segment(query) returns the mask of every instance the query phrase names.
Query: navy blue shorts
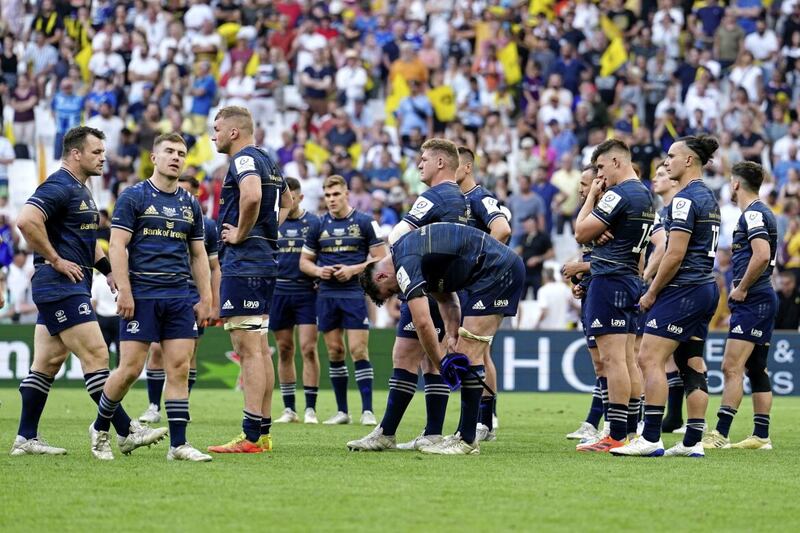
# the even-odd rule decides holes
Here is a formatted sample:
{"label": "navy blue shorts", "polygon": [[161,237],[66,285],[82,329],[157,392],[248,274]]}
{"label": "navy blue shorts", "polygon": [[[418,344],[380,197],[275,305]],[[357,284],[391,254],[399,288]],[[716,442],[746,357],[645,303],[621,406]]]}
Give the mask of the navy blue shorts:
{"label": "navy blue shorts", "polygon": [[754,293],[748,292],[746,299],[740,303],[729,301],[729,307],[731,312],[728,338],[746,341],[761,345],[769,343],[773,332],[778,304],[778,299],[774,290],[769,288],[765,290],[760,290]]}
{"label": "navy blue shorts", "polygon": [[91,300],[90,296],[80,295],[73,295],[61,300],[37,304],[38,314],[36,324],[45,325],[50,335],[54,336],[72,327],[80,324],[97,320],[95,312],[91,304]]}
{"label": "navy blue shorts", "polygon": [[270,319],[269,330],[276,331],[286,329],[291,329],[296,325],[317,325],[317,296],[316,292],[307,292],[309,293],[285,294],[274,294],[272,300],[270,312]]}
{"label": "navy blue shorts", "polygon": [[229,317],[244,316],[269,315],[272,298],[275,286],[275,278],[267,277],[231,277],[222,277],[220,291],[220,316],[225,318]]}
{"label": "navy blue shorts", "polygon": [[597,346],[596,339],[594,335],[590,335],[587,328],[586,321],[586,313],[588,306],[587,299],[585,296],[581,301],[581,306],[580,319],[583,331],[586,338],[588,348],[596,348]]}
{"label": "navy blue shorts", "polygon": [[323,333],[337,329],[358,330],[364,330],[369,329],[369,321],[366,303],[364,297],[348,298],[318,295],[317,300],[318,329]]}
{"label": "navy blue shorts", "polygon": [[494,315],[513,316],[517,314],[518,305],[522,295],[525,284],[525,268],[521,258],[517,255],[510,267],[498,276],[491,276],[479,281],[472,287],[466,288],[467,298],[461,302],[462,318],[468,316],[483,316]]}
{"label": "navy blue shorts", "polygon": [[636,308],[641,292],[641,284],[638,278],[634,276],[602,276],[593,276],[587,294],[587,308],[585,314],[586,331],[588,335],[598,336],[608,334],[631,334],[636,332],[637,316]]}
{"label": "navy blue shorts", "polygon": [[120,341],[158,342],[171,339],[193,339],[198,337],[198,327],[195,320],[193,305],[189,299],[181,298],[172,299],[168,298],[154,299],[135,299],[134,315],[131,320],[120,319]]}
{"label": "navy blue shorts", "polygon": [[653,306],[648,313],[644,333],[680,341],[684,341],[694,337],[704,340],[707,338],[709,323],[716,310],[719,298],[719,291],[715,281],[706,284],[675,287],[665,287],[658,296]]}
{"label": "navy blue shorts", "polygon": [[[413,323],[410,310],[407,301],[401,300],[400,315],[396,330],[396,337],[414,339],[418,339],[416,329]],[[428,297],[430,309],[430,315],[437,333],[439,342],[443,341],[445,334],[445,330],[444,323],[439,311],[438,304],[435,299]]]}

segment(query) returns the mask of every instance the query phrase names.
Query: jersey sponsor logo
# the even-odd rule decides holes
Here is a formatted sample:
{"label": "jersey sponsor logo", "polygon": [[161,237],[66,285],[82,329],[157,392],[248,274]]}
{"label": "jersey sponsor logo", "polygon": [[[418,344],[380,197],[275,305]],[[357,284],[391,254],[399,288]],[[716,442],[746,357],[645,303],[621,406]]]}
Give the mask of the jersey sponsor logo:
{"label": "jersey sponsor logo", "polygon": [[597,318],[592,322],[591,327],[594,328],[599,328],[603,327],[602,323]]}
{"label": "jersey sponsor logo", "polygon": [[481,201],[485,208],[488,214],[492,214],[496,213],[500,211],[497,200],[494,198],[486,196]]}
{"label": "jersey sponsor logo", "polygon": [[243,300],[243,308],[246,309],[258,309],[260,306],[259,301]]}
{"label": "jersey sponsor logo", "polygon": [[505,299],[500,299],[502,300],[495,300],[493,304],[493,307],[505,307],[509,305],[509,300]]}
{"label": "jersey sponsor logo", "polygon": [[738,325],[732,329],[730,333],[743,334],[743,331],[740,325]]}
{"label": "jersey sponsor logo", "polygon": [[420,219],[432,209],[434,205],[431,201],[423,197],[419,197],[415,202],[409,212],[409,216],[415,218]]}
{"label": "jersey sponsor logo", "polygon": [[484,310],[485,308],[484,304],[483,304],[482,300],[480,300],[476,302],[472,307],[473,310]]}
{"label": "jersey sponsor logo", "polygon": [[249,156],[240,156],[234,160],[235,167],[238,174],[251,171],[254,172],[256,171],[255,162],[253,158]]}
{"label": "jersey sponsor logo", "polygon": [[156,208],[152,205],[151,205],[144,211],[144,215],[158,215],[158,212]]}
{"label": "jersey sponsor logo", "polygon": [[646,327],[656,329],[658,328],[657,324],[656,319],[652,319],[646,323]]}
{"label": "jersey sponsor logo", "polygon": [[84,211],[90,209],[85,201],[82,201],[79,206],[79,210]]}
{"label": "jersey sponsor logo", "polygon": [[60,323],[64,323],[67,319],[66,313],[62,310],[57,310],[55,313],[56,320]]}
{"label": "jersey sponsor logo", "polygon": [[679,198],[673,201],[672,214],[672,218],[676,220],[680,220],[687,221],[690,210],[691,210],[692,202],[691,200],[683,198]]}
{"label": "jersey sponsor logo", "polygon": [[608,191],[600,200],[597,205],[597,208],[602,212],[606,214],[610,214],[622,199],[620,195],[613,191]]}
{"label": "jersey sponsor logo", "polygon": [[[287,229],[285,235],[288,237],[294,237],[298,236],[298,230],[294,229]],[[279,237],[281,237],[282,236],[279,231]]]}
{"label": "jersey sponsor logo", "polygon": [[168,217],[175,217],[177,214],[177,210],[173,207],[163,206],[162,209],[163,214]]}
{"label": "jersey sponsor logo", "polygon": [[676,334],[682,334],[683,332],[683,328],[672,324],[668,324],[667,329],[668,332]]}
{"label": "jersey sponsor logo", "polygon": [[233,306],[230,300],[226,300],[222,307],[223,310],[229,310],[233,309]]}
{"label": "jersey sponsor logo", "polygon": [[756,211],[749,211],[745,213],[745,218],[748,230],[753,230],[759,228],[763,228],[764,226],[763,213]]}
{"label": "jersey sponsor logo", "polygon": [[351,224],[353,225],[348,226],[347,231],[348,235],[352,237],[360,237],[361,235],[360,227],[356,224]]}
{"label": "jersey sponsor logo", "polygon": [[626,325],[626,320],[624,319],[612,319],[611,322],[611,327],[625,327]]}
{"label": "jersey sponsor logo", "polygon": [[83,303],[79,305],[78,310],[78,314],[83,315],[90,315],[91,313],[91,309],[88,303]]}
{"label": "jersey sponsor logo", "polygon": [[751,336],[758,338],[762,337],[763,336],[763,332],[760,330],[755,329],[751,329],[751,333],[750,331]]}
{"label": "jersey sponsor logo", "polygon": [[134,321],[129,322],[126,327],[126,332],[133,334],[136,334],[140,332],[140,325],[138,321],[134,320]]}
{"label": "jersey sponsor logo", "polygon": [[401,291],[405,293],[410,283],[410,278],[407,273],[404,267],[400,267],[396,274],[397,281]]}
{"label": "jersey sponsor logo", "polygon": [[334,236],[344,236],[345,232],[345,229],[343,228],[334,228],[333,233]]}

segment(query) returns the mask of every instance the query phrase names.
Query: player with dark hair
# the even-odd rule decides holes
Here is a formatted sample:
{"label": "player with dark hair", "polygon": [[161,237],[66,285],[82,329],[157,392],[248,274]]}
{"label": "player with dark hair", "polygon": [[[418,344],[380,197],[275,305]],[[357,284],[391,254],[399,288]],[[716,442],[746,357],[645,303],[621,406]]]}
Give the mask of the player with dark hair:
{"label": "player with dark hair", "polygon": [[583,206],[577,217],[575,231],[576,240],[582,244],[589,243],[601,236],[605,231],[610,231],[615,238],[603,244],[596,245],[592,252],[591,269],[592,281],[589,286],[585,316],[589,334],[595,337],[608,381],[609,396],[608,415],[610,434],[594,443],[588,442],[575,448],[583,452],[606,452],[622,445],[628,435],[635,432],[640,403],[641,380],[634,353],[636,318],[635,306],[641,291],[639,268],[641,257],[648,243],[654,219],[654,212],[649,192],[636,175],[631,165],[630,150],[624,142],[611,138],[600,144],[591,156],[597,173]]}
{"label": "player with dark hair", "polygon": [[384,242],[378,237],[379,227],[371,217],[352,208],[349,203],[349,193],[345,179],[340,174],[326,177],[323,183],[324,196],[328,212],[322,216],[318,229],[308,232],[300,257],[300,271],[321,281],[317,300],[317,315],[330,360],[329,374],[336,398],[337,413],[322,423],[330,425],[351,423],[347,399],[348,371],[345,361],[344,334],[346,330],[350,355],[354,363],[356,380],[362,401],[361,425],[377,425],[372,406],[372,388],[374,376],[368,353],[369,321],[364,293],[358,283],[358,276],[370,261],[384,257],[387,252]]}
{"label": "player with dark hair", "polygon": [[[30,454],[49,455],[65,455],[66,449],[50,445],[38,436],[39,421],[56,375],[70,353],[75,353],[81,362],[86,388],[93,401],[97,403],[110,372],[108,350],[91,304],[91,284],[93,267],[105,275],[113,291],[116,287],[110,264],[97,239],[99,214],[86,182],[92,177],[101,175],[105,160],[104,133],[96,129],[82,126],[68,131],[63,140],[62,167],[39,186],[23,207],[17,220],[17,225],[24,238],[34,251],[35,272],[32,279],[32,296],[39,312],[34,333],[34,355],[29,375],[20,383],[22,406],[19,428],[11,450],[12,457]],[[112,419],[121,452],[129,453],[138,447],[151,444],[163,438],[167,428],[151,429],[134,421],[120,408]]]}
{"label": "player with dark hair", "polygon": [[[408,303],[401,298],[400,313],[392,353],[393,371],[390,380],[386,411],[380,424],[365,437],[346,443],[350,450],[374,451],[393,448],[412,450],[438,443],[443,439],[442,432],[450,391],[435,366],[427,360],[412,319]],[[430,187],[420,195],[409,211],[390,233],[389,243],[393,244],[403,235],[414,229],[436,222],[466,223],[469,211],[466,200],[455,180],[459,166],[459,154],[456,145],[448,140],[435,138],[427,141],[421,147],[422,151],[418,165],[422,181]],[[427,420],[425,428],[419,436],[407,443],[396,444],[396,431],[417,388],[418,370],[422,368],[425,390]],[[437,331],[440,343],[444,338],[445,328],[435,303],[431,300],[432,319]]]}
{"label": "player with dark hair", "polygon": [[[461,414],[459,431],[435,444],[419,449],[424,453],[443,455],[474,455],[480,453],[477,428],[484,370],[483,361],[486,345],[490,343],[504,316],[515,316],[524,285],[525,271],[522,259],[509,248],[478,229],[451,223],[434,223],[402,236],[392,247],[390,256],[368,266],[360,280],[365,291],[378,306],[393,294],[403,293],[406,298],[419,339],[430,361],[439,369],[446,384],[453,390],[461,385]],[[466,291],[466,306],[472,308],[476,302],[492,302],[486,315],[461,317],[457,291]],[[439,341],[431,315],[429,295],[436,300],[445,325],[446,349]],[[449,341],[456,338],[455,345]]]}
{"label": "player with dark hair", "polygon": [[[161,347],[160,343],[152,343],[146,367],[147,388],[149,404],[148,408],[139,418],[139,422],[156,423],[160,421],[160,401],[166,378]],[[221,273],[218,257],[218,244],[216,232],[216,223],[204,214],[203,218],[204,228],[204,245],[209,261],[211,288],[211,316],[208,323],[214,323],[218,320],[219,310],[219,292]],[[199,344],[199,339],[204,333],[205,327],[198,325],[198,337],[196,341],[189,367],[188,382],[188,388],[190,395],[197,378],[197,352]],[[199,189],[199,183],[196,178],[189,176],[181,176],[178,180],[178,185],[194,197],[198,197]],[[200,296],[194,281],[191,277],[189,283],[190,299],[193,305],[200,301]]]}
{"label": "player with dark hair", "polygon": [[299,180],[290,177],[286,179],[292,199],[292,206],[285,221],[279,227],[278,242],[280,253],[278,257],[278,277],[272,301],[273,316],[269,326],[275,337],[279,356],[278,367],[279,382],[285,409],[275,423],[299,422],[295,401],[296,380],[294,331],[296,326],[303,365],[303,384],[306,406],[304,414],[304,423],[317,424],[316,406],[319,384],[319,359],[317,349],[318,332],[316,306],[317,298],[315,279],[302,272],[299,263],[304,241],[309,234],[319,234],[320,220],[318,216],[302,209],[300,205],[304,198]]}
{"label": "player with dark hair", "polygon": [[[612,450],[614,455],[645,456],[704,456],[702,437],[708,400],[708,385],[703,354],[709,323],[717,307],[719,292],[712,274],[719,236],[720,211],[713,193],[702,181],[702,171],[719,145],[712,137],[683,137],[670,146],[664,165],[670,178],[677,181],[680,189],[673,199],[663,223],[667,236],[666,250],[651,284],[639,302],[641,312],[648,313],[639,359],[645,382],[645,423],[643,433],[626,445]],[[665,363],[673,353],[685,388],[688,419],[683,441],[665,451],[661,439],[662,421],[668,388],[666,381]]]}
{"label": "player with dark hair", "polygon": [[[113,456],[108,440],[108,431],[115,412],[126,394],[143,370],[151,343],[160,341],[166,373],[165,403],[171,443],[166,459],[199,462],[211,461],[211,457],[191,446],[186,440],[186,430],[189,419],[188,371],[196,341],[198,326],[203,326],[210,316],[211,298],[210,271],[204,244],[204,225],[202,211],[196,198],[178,186],[177,181],[183,170],[187,149],[185,142],[178,133],[162,134],[155,139],[151,158],[155,168],[151,178],[128,188],[118,198],[113,212],[109,252],[119,291],[117,307],[120,318],[120,366],[112,372],[105,385],[98,406],[97,417],[90,429],[92,452],[99,460],[112,460]],[[187,282],[192,277],[199,293],[199,300],[193,300]]]}
{"label": "player with dark hair", "polygon": [[[729,329],[722,365],[724,384],[721,405],[717,414],[717,427],[703,438],[703,448],[737,448],[771,450],[773,445],[769,437],[769,422],[772,399],[772,391],[767,366],[768,354],[778,306],[777,296],[772,286],[771,281],[777,250],[777,225],[773,212],[759,197],[759,191],[764,179],[764,170],[760,165],[747,161],[734,164],[730,183],[731,198],[742,211],[733,235],[732,255],[734,288],[728,297],[731,313]],[[727,435],[743,396],[743,379],[745,372],[750,381],[754,415],[754,430],[752,435],[740,442],[731,444]]]}
{"label": "player with dark hair", "polygon": [[267,336],[270,308],[277,272],[277,239],[279,226],[285,219],[291,206],[291,197],[279,167],[265,152],[255,146],[253,118],[247,109],[235,106],[221,108],[215,117],[213,140],[218,152],[230,156],[230,165],[223,184],[218,221],[219,252],[222,274],[220,289],[220,314],[230,335],[233,348],[240,357],[244,397],[242,433],[226,444],[208,447],[209,451],[217,453],[258,453],[272,450],[272,440],[270,435],[272,394],[274,386],[274,371]]}

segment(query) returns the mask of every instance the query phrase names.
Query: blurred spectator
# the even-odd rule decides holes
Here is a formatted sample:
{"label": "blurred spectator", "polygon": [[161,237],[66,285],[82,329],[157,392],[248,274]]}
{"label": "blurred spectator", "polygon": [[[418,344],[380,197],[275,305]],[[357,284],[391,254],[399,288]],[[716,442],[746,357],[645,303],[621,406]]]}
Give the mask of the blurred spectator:
{"label": "blurred spectator", "polygon": [[368,81],[367,72],[359,62],[358,53],[354,50],[348,50],[345,54],[346,64],[336,72],[335,81],[337,92],[337,99],[340,104],[352,108],[356,100],[363,100],[366,93],[366,86]]}
{"label": "blurred spectator", "polygon": [[798,288],[797,278],[791,272],[781,272],[778,277],[778,298],[779,304],[776,316],[775,329],[792,330],[797,330],[800,325],[800,292]]}
{"label": "blurred spectator", "polygon": [[86,99],[82,96],[74,93],[74,85],[72,80],[68,78],[62,80],[60,88],[52,100],[52,107],[54,115],[56,129],[56,133],[54,143],[54,157],[60,158],[62,149],[63,137],[69,130],[81,124],[81,117]]}
{"label": "blurred spectator", "polygon": [[532,290],[532,297],[536,300],[539,289],[542,285],[542,271],[544,262],[554,257],[553,245],[548,233],[542,232],[539,228],[539,221],[536,215],[526,215],[522,221],[523,234],[519,244],[515,248],[518,254],[522,256],[526,269],[526,280],[523,294],[527,296]]}
{"label": "blurred spectator", "polygon": [[205,132],[209,112],[214,102],[217,91],[217,84],[211,72],[211,62],[203,60],[197,64],[196,76],[192,84],[190,92],[192,99],[190,111],[190,119],[188,131],[194,135],[198,135]]}
{"label": "blurred spectator", "polygon": [[401,172],[399,167],[393,162],[389,151],[385,149],[380,152],[380,158],[378,164],[366,172],[369,178],[371,189],[380,189],[388,192],[394,187],[400,185]]}
{"label": "blurred spectator", "polygon": [[372,196],[366,188],[364,178],[360,175],[355,175],[350,181],[349,187],[350,191],[349,197],[351,206],[357,210],[366,213],[370,213],[372,210]]}
{"label": "blurred spectator", "polygon": [[8,196],[9,172],[10,165],[15,161],[15,151],[9,140],[0,131],[0,196],[4,197]]}
{"label": "blurred spectator", "polygon": [[105,145],[107,156],[107,166],[110,162],[110,155],[118,153],[120,147],[121,133],[124,126],[122,119],[120,117],[113,114],[113,110],[110,103],[103,101],[99,107],[99,113],[86,121],[86,125],[96,128],[105,133]]}
{"label": "blurred spectator", "polygon": [[250,100],[254,94],[256,87],[256,83],[254,78],[245,74],[245,63],[241,61],[236,61],[233,65],[232,73],[221,91],[224,99],[223,105],[228,106],[238,106],[252,109],[250,105]]}
{"label": "blurred spectator", "polygon": [[8,266],[7,283],[9,294],[8,310],[11,320],[15,323],[31,324],[35,322],[37,314],[37,309],[32,299],[31,288],[32,265],[28,260],[28,256],[24,251],[17,249],[14,254],[12,263]]}
{"label": "blurred spectator", "polygon": [[402,145],[406,148],[415,149],[415,143],[411,142],[411,137],[414,133],[414,130],[426,137],[430,136],[433,130],[433,109],[423,84],[417,80],[410,83],[411,93],[409,96],[402,100],[395,114],[396,114],[398,135],[402,141]]}
{"label": "blurred spectator", "polygon": [[322,49],[315,49],[312,54],[312,58],[311,62],[303,71],[300,77],[301,84],[304,88],[304,96],[307,104],[314,113],[323,114],[327,111],[328,106],[327,101],[328,97],[332,92],[334,87],[333,82],[334,76],[334,72],[324,61]]}
{"label": "blurred spectator", "polygon": [[571,311],[575,306],[575,299],[570,288],[563,280],[560,274],[556,274],[552,266],[542,269],[542,280],[543,284],[538,291],[537,300],[541,313],[538,323],[537,330],[565,330],[569,327]]}
{"label": "blurred spectator", "polygon": [[569,225],[571,231],[574,231],[573,218],[575,216],[579,200],[578,188],[580,181],[581,172],[574,165],[574,159],[571,154],[566,154],[561,157],[559,169],[553,173],[551,180],[552,185],[558,188],[559,192],[555,196],[554,201],[557,207],[555,225],[556,234],[560,235],[563,231],[565,223]]}
{"label": "blurred spectator", "polygon": [[560,192],[558,188],[549,181],[546,167],[540,167],[534,173],[535,179],[533,185],[533,192],[542,200],[544,207],[544,226],[543,230],[548,234],[552,232],[555,200],[557,196]]}

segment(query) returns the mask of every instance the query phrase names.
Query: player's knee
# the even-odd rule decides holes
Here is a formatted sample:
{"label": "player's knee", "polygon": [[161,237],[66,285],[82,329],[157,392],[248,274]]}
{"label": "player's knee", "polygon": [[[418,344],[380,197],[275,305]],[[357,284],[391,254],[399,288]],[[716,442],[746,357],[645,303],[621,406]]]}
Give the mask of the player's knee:
{"label": "player's knee", "polygon": [[327,345],[328,356],[331,361],[343,361],[345,356],[344,347],[343,345]]}
{"label": "player's knee", "polygon": [[752,393],[760,393],[771,392],[771,387],[770,378],[767,369],[767,357],[769,349],[769,345],[761,345],[754,348],[753,352],[749,358],[746,367],[747,375],[750,381],[751,389]]}
{"label": "player's knee", "polygon": [[183,361],[171,363],[166,370],[166,379],[169,384],[182,384],[187,382],[190,365],[188,359]]}
{"label": "player's knee", "polygon": [[294,346],[292,342],[278,341],[277,344],[279,359],[284,362],[292,360],[294,356]]}
{"label": "player's knee", "polygon": [[301,355],[304,361],[308,362],[312,362],[318,360],[318,355],[316,342],[310,342],[306,343],[301,343]]}
{"label": "player's knee", "polygon": [[354,361],[368,360],[369,358],[368,349],[366,345],[352,345],[351,348],[351,356]]}
{"label": "player's knee", "polygon": [[34,358],[34,363],[31,368],[39,372],[52,376],[55,376],[58,372],[68,356],[68,352],[65,351],[61,353],[36,355]]}
{"label": "player's knee", "polygon": [[724,358],[721,367],[725,382],[737,380],[741,380],[744,373],[744,369],[739,365],[733,363],[729,358]]}

